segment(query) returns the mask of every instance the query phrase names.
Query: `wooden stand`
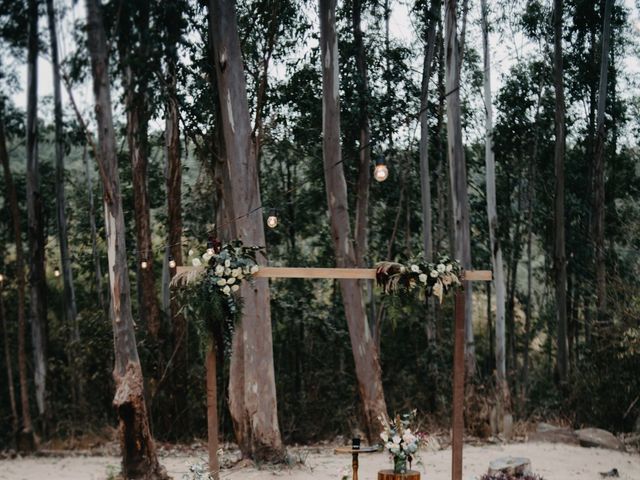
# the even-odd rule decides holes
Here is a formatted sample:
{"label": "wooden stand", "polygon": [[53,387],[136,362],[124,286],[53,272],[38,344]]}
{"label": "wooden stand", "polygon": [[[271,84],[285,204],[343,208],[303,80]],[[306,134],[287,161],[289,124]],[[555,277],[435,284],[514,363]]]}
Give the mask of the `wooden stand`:
{"label": "wooden stand", "polygon": [[394,470],[383,470],[378,472],[378,480],[420,480],[420,473],[416,471],[410,470],[406,473],[402,474],[397,474],[392,471]]}

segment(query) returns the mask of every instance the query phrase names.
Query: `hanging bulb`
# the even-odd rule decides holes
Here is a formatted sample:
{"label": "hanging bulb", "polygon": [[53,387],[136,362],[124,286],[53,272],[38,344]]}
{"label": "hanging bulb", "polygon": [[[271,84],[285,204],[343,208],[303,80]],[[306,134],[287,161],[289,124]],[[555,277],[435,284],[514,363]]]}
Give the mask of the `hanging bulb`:
{"label": "hanging bulb", "polygon": [[172,256],[169,256],[169,268],[172,269],[176,268],[176,262]]}
{"label": "hanging bulb", "polygon": [[60,277],[61,273],[58,267],[57,266],[54,270],[54,277]]}
{"label": "hanging bulb", "polygon": [[275,209],[272,209],[269,214],[268,218],[267,219],[267,226],[273,229],[279,224],[278,223],[277,213]]}
{"label": "hanging bulb", "polygon": [[142,260],[140,264],[141,269],[147,269],[148,265],[148,262],[146,260]]}
{"label": "hanging bulb", "polygon": [[388,173],[388,168],[385,164],[384,157],[380,157],[376,162],[374,170],[374,178],[379,182],[385,181],[388,177],[389,171]]}

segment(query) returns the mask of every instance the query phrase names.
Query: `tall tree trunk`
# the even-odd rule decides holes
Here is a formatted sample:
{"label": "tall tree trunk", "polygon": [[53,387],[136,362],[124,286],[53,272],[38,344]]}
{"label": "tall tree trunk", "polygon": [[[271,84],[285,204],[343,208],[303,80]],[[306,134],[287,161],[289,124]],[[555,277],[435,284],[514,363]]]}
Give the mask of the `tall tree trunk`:
{"label": "tall tree trunk", "polygon": [[604,14],[601,41],[601,55],[597,113],[596,121],[597,129],[596,145],[594,163],[594,190],[595,194],[594,211],[595,218],[594,227],[594,238],[596,273],[596,292],[598,321],[603,322],[607,319],[606,278],[605,231],[605,146],[606,134],[604,125],[608,82],[609,50],[611,13],[613,0],[605,0]]}
{"label": "tall tree trunk", "polygon": [[[252,140],[242,56],[234,3],[224,0],[209,0],[209,10],[214,50],[218,94],[221,107],[222,124],[226,161],[223,170],[223,179],[225,186],[225,208],[227,217],[235,220],[229,226],[230,234],[249,245],[266,245],[261,205],[260,191],[255,150]],[[257,279],[254,286],[243,282],[241,293],[243,300],[243,318],[234,335],[233,352],[230,367],[229,404],[238,442],[243,453],[259,460],[282,459],[283,447],[278,423],[272,341],[269,285],[267,279]],[[261,256],[259,262],[264,263],[266,259]]]}
{"label": "tall tree trunk", "polygon": [[30,302],[30,316],[32,339],[34,380],[37,406],[41,421],[45,424],[47,362],[46,357],[46,289],[45,266],[44,221],[40,188],[37,128],[37,89],[38,25],[38,11],[37,0],[28,0],[29,20],[28,47],[27,123],[27,201]]}
{"label": "tall tree trunk", "polygon": [[554,263],[556,298],[557,322],[557,363],[560,382],[564,384],[567,380],[568,363],[567,346],[567,307],[566,303],[567,285],[565,242],[565,192],[564,167],[565,145],[565,109],[563,71],[562,36],[563,24],[563,0],[554,0],[554,78],[555,100],[555,149],[554,154],[555,176],[555,200],[554,223],[555,236],[554,249]]}
{"label": "tall tree trunk", "polygon": [[103,181],[105,220],[108,254],[110,292],[110,313],[114,335],[115,364],[113,373],[116,389],[113,404],[116,409],[119,420],[120,438],[123,457],[123,473],[125,478],[140,479],[163,479],[169,477],[158,462],[154,442],[150,432],[143,385],[143,376],[137,349],[131,307],[131,297],[127,263],[127,254],[125,240],[125,227],[117,159],[115,134],[112,116],[106,37],[102,16],[100,0],[86,0],[88,42],[93,78],[93,85],[100,154],[98,159],[104,176]]}
{"label": "tall tree trunk", "polygon": [[[64,316],[71,333],[71,343],[68,348],[72,350],[78,347],[80,342],[79,326],[77,322],[77,310],[70,256],[69,252],[66,213],[64,158],[64,147],[60,69],[59,64],[56,23],[53,0],[46,0],[53,75],[54,101],[55,141],[56,169],[56,216],[63,282],[63,294]],[[69,366],[71,370],[74,396],[74,401],[77,407],[82,403],[83,393],[83,377],[80,371],[80,366],[77,360],[77,355],[69,354]]]}
{"label": "tall tree trunk", "polygon": [[[180,138],[177,88],[177,45],[180,35],[179,27],[173,23],[173,19],[168,19],[166,67],[166,81],[167,91],[165,121],[165,143],[167,159],[167,172],[166,176],[168,211],[168,238],[170,255],[178,265],[182,265],[182,224],[181,191],[182,176]],[[170,302],[174,357],[172,369],[172,394],[176,418],[179,430],[184,430],[188,412],[185,393],[188,389],[184,373],[187,366],[186,335],[187,329],[185,316],[180,312],[180,306],[173,297]],[[172,278],[176,273],[173,269],[169,274]]]}
{"label": "tall tree trunk", "polygon": [[505,348],[505,305],[506,297],[503,258],[498,231],[497,202],[496,197],[495,158],[493,140],[493,115],[491,81],[491,71],[488,18],[488,9],[486,0],[480,0],[484,67],[483,71],[484,87],[485,127],[486,132],[485,143],[486,192],[490,242],[490,250],[496,296],[496,341],[495,350],[497,393],[497,404],[498,424],[501,432],[507,423],[502,421],[510,410],[510,402],[509,387],[507,382]]}
{"label": "tall tree trunk", "polygon": [[[337,0],[319,0],[320,28],[320,43],[322,63],[323,93],[323,145],[324,171],[330,219],[331,230],[338,267],[355,267],[357,263],[351,237],[345,176],[341,161],[340,134],[340,112],[338,51],[335,10]],[[380,430],[378,416],[387,412],[381,378],[381,370],[376,346],[367,323],[361,288],[356,280],[339,280],[352,345],[356,371],[365,419],[365,430],[370,441],[376,439]]]}
{"label": "tall tree trunk", "polygon": [[[470,229],[469,206],[467,186],[467,174],[462,139],[460,97],[459,48],[457,34],[457,22],[456,18],[457,0],[445,0],[445,7],[446,85],[447,105],[447,128],[448,150],[453,217],[455,224],[455,258],[461,261],[463,268],[471,269]],[[465,293],[465,337],[466,341],[465,356],[467,371],[471,377],[475,374],[476,361],[472,317],[472,288],[466,288]]]}
{"label": "tall tree trunk", "polygon": [[17,290],[18,334],[18,369],[22,423],[17,445],[19,451],[32,451],[36,449],[36,444],[29,404],[26,344],[26,314],[25,309],[26,285],[20,216],[17,193],[10,168],[4,126],[4,104],[0,99],[0,161],[4,169],[5,200],[10,209],[16,254],[15,270]]}
{"label": "tall tree trunk", "polygon": [[4,302],[2,282],[0,280],[0,325],[2,329],[4,344],[8,391],[11,410],[11,425],[13,437],[17,439],[19,424],[19,420],[14,385],[13,366],[13,361],[11,351],[11,343],[9,337],[9,333],[6,320]]}
{"label": "tall tree trunk", "polygon": [[[532,322],[533,288],[533,270],[532,266],[533,258],[532,250],[533,236],[533,207],[535,195],[534,185],[535,173],[535,162],[537,158],[537,148],[534,147],[534,154],[532,160],[529,164],[528,196],[527,223],[527,301],[525,317],[523,362],[520,398],[520,407],[524,411],[525,404],[527,396],[529,375],[529,364]],[[537,131],[534,141],[537,146]],[[536,122],[539,116],[536,115]]]}

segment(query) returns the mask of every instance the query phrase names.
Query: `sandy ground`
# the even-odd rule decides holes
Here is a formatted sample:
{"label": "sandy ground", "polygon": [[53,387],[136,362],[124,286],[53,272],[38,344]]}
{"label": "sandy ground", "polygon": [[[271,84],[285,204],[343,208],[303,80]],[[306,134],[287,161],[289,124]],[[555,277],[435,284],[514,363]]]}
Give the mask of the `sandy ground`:
{"label": "sandy ground", "polygon": [[[520,443],[507,445],[465,446],[463,480],[472,480],[486,471],[490,460],[503,456],[524,456],[530,458],[534,471],[544,476],[545,480],[594,480],[603,478],[598,473],[617,468],[623,480],[640,480],[640,455],[599,449],[590,449],[560,444],[532,443]],[[60,458],[23,458],[0,461],[0,480],[104,480],[118,471],[119,461],[118,457],[86,457],[69,456]],[[300,465],[288,468],[266,468],[261,470],[253,467],[227,469],[222,471],[221,478],[225,480],[253,480],[279,477],[291,480],[337,479],[339,471],[350,464],[350,456],[333,454],[332,448],[292,449],[293,458],[305,461]],[[423,464],[418,467],[424,480],[450,480],[451,450],[447,449],[435,452],[425,452],[421,454]],[[391,467],[388,456],[382,453],[361,455],[360,480],[376,480],[378,470]],[[172,454],[161,458],[162,463],[176,480],[182,480],[190,464],[205,460],[196,456]]]}

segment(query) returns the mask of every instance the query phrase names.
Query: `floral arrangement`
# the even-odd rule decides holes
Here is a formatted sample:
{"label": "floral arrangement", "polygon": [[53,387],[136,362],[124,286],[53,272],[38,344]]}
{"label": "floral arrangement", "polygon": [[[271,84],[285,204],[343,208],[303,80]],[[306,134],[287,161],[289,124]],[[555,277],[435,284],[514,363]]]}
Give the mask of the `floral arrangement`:
{"label": "floral arrangement", "polygon": [[172,285],[179,287],[179,294],[185,301],[181,302],[185,307],[187,313],[193,313],[195,318],[206,321],[211,332],[223,336],[225,345],[229,343],[234,324],[240,318],[242,303],[238,293],[243,280],[251,280],[259,270],[256,260],[256,252],[260,251],[261,247],[245,247],[240,240],[223,245],[217,242],[210,242],[206,252],[200,256],[192,250],[188,251],[194,268],[175,276],[172,281]]}
{"label": "floral arrangement", "polygon": [[394,464],[394,473],[407,473],[407,462],[411,470],[411,464],[418,450],[425,440],[424,434],[414,433],[409,426],[412,420],[415,416],[415,410],[410,413],[396,416],[391,422],[384,416],[379,417],[383,427],[380,437],[384,443],[384,448],[391,454]]}
{"label": "floral arrangement", "polygon": [[382,287],[386,294],[408,292],[418,289],[424,291],[426,296],[435,296],[442,303],[445,294],[451,290],[462,287],[461,277],[462,273],[462,268],[459,262],[451,259],[446,256],[441,256],[436,263],[418,260],[408,265],[391,262],[381,262],[376,265],[376,280],[378,285]]}

